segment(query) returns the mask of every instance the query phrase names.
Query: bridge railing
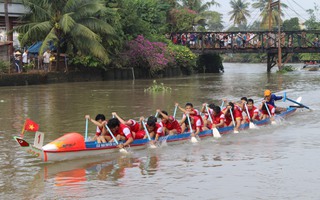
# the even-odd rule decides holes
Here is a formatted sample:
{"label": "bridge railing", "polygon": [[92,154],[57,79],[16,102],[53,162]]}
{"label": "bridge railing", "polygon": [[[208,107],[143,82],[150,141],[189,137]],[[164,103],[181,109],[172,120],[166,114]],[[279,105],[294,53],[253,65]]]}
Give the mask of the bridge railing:
{"label": "bridge railing", "polygon": [[[265,52],[271,49],[278,48],[279,44],[279,36],[278,32],[183,32],[181,33],[176,33],[166,34],[167,38],[172,40],[174,44],[187,46],[192,50],[216,50],[220,52],[231,50],[239,52],[240,51],[247,52],[243,50],[251,51],[258,50]],[[287,49],[306,48],[320,48],[320,44],[319,40],[320,30],[304,31],[285,31],[281,32],[280,38],[280,42],[281,48]]]}

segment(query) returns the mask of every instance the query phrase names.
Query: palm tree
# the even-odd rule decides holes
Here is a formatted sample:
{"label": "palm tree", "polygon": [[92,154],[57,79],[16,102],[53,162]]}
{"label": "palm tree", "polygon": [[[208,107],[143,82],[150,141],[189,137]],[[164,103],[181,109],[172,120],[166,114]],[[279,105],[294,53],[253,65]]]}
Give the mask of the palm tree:
{"label": "palm tree", "polygon": [[43,41],[39,51],[40,56],[47,49],[49,48],[49,43],[53,42],[57,51],[57,66],[58,68],[59,59],[62,46],[67,46],[76,53],[92,55],[100,59],[105,63],[109,62],[109,59],[107,51],[101,43],[102,40],[100,34],[111,35],[115,34],[113,28],[106,22],[98,18],[98,12],[102,13],[106,8],[102,1],[98,0],[58,0],[54,1],[46,0],[22,0],[24,6],[30,10],[30,13],[23,17],[22,20],[28,23],[15,27],[18,32],[23,34],[21,41],[22,45],[32,41]]}
{"label": "palm tree", "polygon": [[[261,28],[268,29],[269,23],[269,1],[271,0],[253,0],[256,2],[252,4],[252,7],[256,9],[259,9],[261,12],[260,16],[262,17],[261,26]],[[271,27],[275,26],[280,23],[279,22],[278,19],[279,11],[277,7],[275,7],[272,9],[271,20]],[[286,8],[288,8],[287,4],[281,3],[281,9]],[[282,17],[284,15],[282,11],[281,14]]]}
{"label": "palm tree", "polygon": [[[9,41],[13,39],[11,36],[12,36],[12,33],[8,33],[11,31],[10,28],[9,16],[8,11],[8,4],[11,4],[11,0],[5,0],[4,3],[5,20],[6,33],[7,37],[6,36],[7,40],[8,41]],[[9,55],[11,55],[13,51],[12,45],[12,43],[9,47],[8,51]]]}
{"label": "palm tree", "polygon": [[180,0],[180,6],[198,12],[196,13],[200,13],[208,10],[211,6],[216,5],[216,6],[220,6],[221,5],[214,0],[209,1],[205,3],[201,3],[204,1],[200,0]]}
{"label": "palm tree", "polygon": [[239,26],[247,23],[247,17],[250,17],[250,14],[248,9],[247,9],[250,4],[250,3],[245,2],[245,0],[244,1],[240,0],[233,0],[229,2],[231,3],[230,4],[232,9],[233,10],[228,13],[229,14],[231,15],[230,20],[231,21],[233,20],[235,25],[237,25]]}

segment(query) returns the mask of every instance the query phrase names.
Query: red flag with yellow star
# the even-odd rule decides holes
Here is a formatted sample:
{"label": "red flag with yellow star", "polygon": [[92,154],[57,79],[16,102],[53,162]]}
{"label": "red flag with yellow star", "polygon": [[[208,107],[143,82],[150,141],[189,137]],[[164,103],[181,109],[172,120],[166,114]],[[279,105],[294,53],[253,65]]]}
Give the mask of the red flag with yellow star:
{"label": "red flag with yellow star", "polygon": [[35,132],[39,130],[39,125],[33,121],[29,119],[26,119],[24,127],[24,130],[28,131]]}

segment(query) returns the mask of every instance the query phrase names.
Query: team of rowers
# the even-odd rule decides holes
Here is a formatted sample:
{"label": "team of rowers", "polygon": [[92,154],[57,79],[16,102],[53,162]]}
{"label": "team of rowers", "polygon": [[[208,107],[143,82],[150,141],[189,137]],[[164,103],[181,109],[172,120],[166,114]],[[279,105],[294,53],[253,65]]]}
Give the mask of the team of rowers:
{"label": "team of rowers", "polygon": [[[177,102],[175,105],[183,114],[183,118],[179,121],[173,116],[169,115],[166,111],[159,109],[156,110],[156,116],[149,116],[145,122],[144,117],[140,117],[139,123],[132,119],[127,120],[122,119],[116,112],[112,112],[113,118],[107,120],[103,114],[98,114],[93,120],[88,114],[84,117],[89,120],[97,126],[95,135],[93,139],[99,143],[116,142],[121,140],[125,142],[118,145],[119,149],[128,146],[136,139],[151,139],[150,143],[154,144],[161,136],[177,134],[183,133],[187,131],[191,133],[191,137],[197,136],[201,131],[215,128],[219,128],[227,126],[234,126],[234,131],[238,132],[241,124],[262,120],[271,117],[272,121],[275,113],[279,113],[286,110],[286,108],[276,107],[274,102],[283,98],[284,97],[273,94],[270,90],[265,90],[264,95],[264,99],[259,107],[255,107],[253,99],[247,99],[246,97],[242,97],[240,102],[228,102],[225,107],[204,103],[200,111],[194,108],[192,103],[186,103],[184,107],[181,107]],[[161,118],[159,123],[157,117]],[[228,101],[224,100],[223,104]]]}

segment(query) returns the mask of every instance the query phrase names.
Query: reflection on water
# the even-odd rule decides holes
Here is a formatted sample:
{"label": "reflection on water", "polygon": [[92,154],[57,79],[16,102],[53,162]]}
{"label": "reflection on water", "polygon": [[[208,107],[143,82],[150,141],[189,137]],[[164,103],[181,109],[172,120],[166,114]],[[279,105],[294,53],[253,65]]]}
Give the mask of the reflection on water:
{"label": "reflection on water", "polygon": [[[58,84],[20,87],[2,87],[0,100],[0,140],[0,195],[2,199],[101,199],[107,194],[116,199],[238,199],[316,199],[320,194],[318,190],[319,177],[318,162],[320,134],[318,135],[320,111],[320,72],[295,72],[284,74],[271,73],[267,75],[265,65],[249,64],[225,64],[225,74],[211,74],[158,80],[173,89],[171,93],[144,93],[143,89],[149,86],[153,80],[119,81]],[[131,151],[133,153],[124,156],[117,153],[67,162],[45,163],[33,158],[18,148],[11,137],[20,133],[25,118],[31,118],[40,124],[40,130],[45,132],[45,144],[66,133],[73,131],[84,133],[85,125],[84,115],[89,114],[94,116],[98,113],[104,113],[107,117],[111,117],[111,112],[116,111],[123,117],[137,119],[141,116],[153,115],[158,108],[173,113],[175,101],[181,104],[192,102],[197,109],[205,102],[213,102],[219,105],[222,98],[236,100],[245,95],[259,102],[266,87],[281,93],[285,90],[291,99],[303,96],[302,102],[311,107],[313,111],[303,110],[275,126],[268,126],[255,130],[244,131],[239,134],[228,134],[217,140],[209,138],[196,145],[186,143],[179,145],[164,145],[154,150]],[[29,141],[33,141],[34,133],[26,133],[25,138]],[[89,124],[90,137],[96,132],[93,124]],[[287,106],[289,102],[279,102],[279,106]],[[178,112],[177,117],[182,115]]]}

